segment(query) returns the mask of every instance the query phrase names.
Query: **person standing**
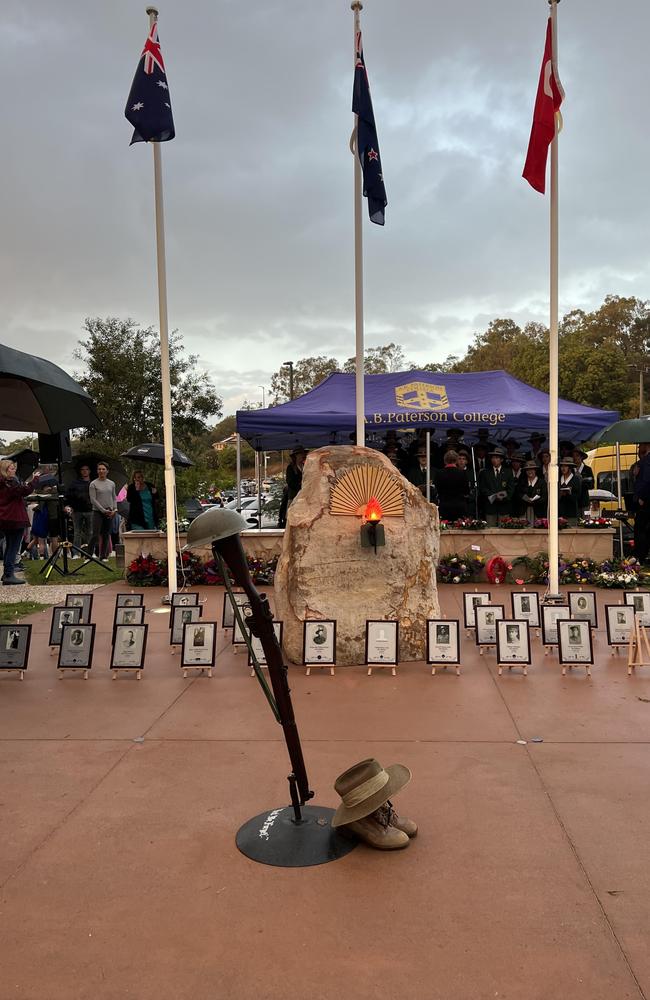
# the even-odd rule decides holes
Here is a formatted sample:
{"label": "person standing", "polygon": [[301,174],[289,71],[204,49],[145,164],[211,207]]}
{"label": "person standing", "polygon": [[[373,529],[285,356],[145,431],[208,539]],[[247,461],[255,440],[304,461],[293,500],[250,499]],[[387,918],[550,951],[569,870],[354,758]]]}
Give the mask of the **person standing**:
{"label": "person standing", "polygon": [[546,481],[542,475],[537,463],[533,458],[525,462],[524,471],[525,480],[519,485],[519,496],[528,521],[532,525],[536,519],[541,519],[547,517],[548,491]]}
{"label": "person standing", "polygon": [[298,446],[290,452],[290,461],[285,473],[287,489],[287,502],[289,506],[297,495],[301,488],[302,482],[303,469],[307,454],[306,450],[303,446]]}
{"label": "person standing", "polygon": [[573,459],[575,463],[575,473],[580,476],[581,480],[580,510],[583,511],[589,507],[589,490],[593,489],[595,485],[594,475],[592,469],[585,464],[585,460],[588,456],[587,452],[576,446],[573,450]]}
{"label": "person standing", "polygon": [[468,512],[467,499],[469,491],[469,483],[467,472],[458,467],[458,454],[454,451],[450,450],[445,453],[444,460],[444,467],[436,472],[435,481],[439,499],[439,517],[445,521],[454,521],[467,517]]}
{"label": "person standing", "polygon": [[85,463],[78,468],[78,476],[66,490],[67,505],[64,512],[72,514],[74,528],[73,543],[78,549],[87,549],[93,534],[93,510],[90,500],[89,492],[91,480],[91,473],[89,465]]}
{"label": "person standing", "polygon": [[509,462],[509,466],[511,470],[514,484],[512,502],[512,514],[515,516],[521,516],[525,513],[523,505],[520,498],[521,488],[526,478],[524,471],[523,473],[524,457],[520,452],[514,452],[510,455]]}
{"label": "person standing", "polygon": [[96,554],[102,559],[107,559],[109,552],[109,540],[112,520],[117,511],[116,490],[114,482],[108,478],[109,466],[104,462],[99,462],[97,466],[97,478],[90,483],[89,490],[90,501],[93,509],[93,534],[91,544],[91,554]]}
{"label": "person standing", "polygon": [[7,459],[0,461],[0,530],[4,535],[5,542],[2,581],[2,585],[19,585],[26,582],[16,576],[15,566],[25,528],[29,523],[24,497],[28,495],[38,483],[38,476],[33,476],[28,484],[21,484],[16,475],[17,467],[15,462]]}
{"label": "person standing", "polygon": [[[650,450],[639,461],[638,473],[635,478],[634,485],[635,511],[634,538],[634,553],[640,563],[647,563],[650,550]],[[641,454],[641,445],[638,452]]]}
{"label": "person standing", "polygon": [[564,517],[571,523],[575,523],[577,519],[581,493],[581,481],[574,471],[574,461],[563,456],[560,460],[558,489],[559,493],[558,508],[558,517]]}
{"label": "person standing", "polygon": [[514,490],[514,482],[511,471],[504,465],[505,451],[502,447],[495,447],[489,454],[491,467],[484,469],[479,474],[478,484],[479,494],[482,500],[488,526],[497,526],[500,518],[511,514],[511,503]]}
{"label": "person standing", "polygon": [[145,531],[156,530],[159,522],[157,507],[157,489],[152,483],[145,481],[143,470],[136,470],[133,474],[131,484],[127,487],[126,497],[129,507],[129,511],[126,522],[126,531]]}

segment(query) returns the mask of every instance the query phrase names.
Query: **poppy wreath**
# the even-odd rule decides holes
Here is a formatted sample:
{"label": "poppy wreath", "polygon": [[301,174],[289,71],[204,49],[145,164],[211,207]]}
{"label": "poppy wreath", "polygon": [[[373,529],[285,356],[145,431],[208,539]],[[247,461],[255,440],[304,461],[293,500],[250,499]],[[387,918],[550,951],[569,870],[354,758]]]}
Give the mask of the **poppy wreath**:
{"label": "poppy wreath", "polygon": [[498,584],[503,583],[506,579],[508,571],[512,568],[501,556],[496,556],[488,560],[485,568],[488,581],[493,584]]}

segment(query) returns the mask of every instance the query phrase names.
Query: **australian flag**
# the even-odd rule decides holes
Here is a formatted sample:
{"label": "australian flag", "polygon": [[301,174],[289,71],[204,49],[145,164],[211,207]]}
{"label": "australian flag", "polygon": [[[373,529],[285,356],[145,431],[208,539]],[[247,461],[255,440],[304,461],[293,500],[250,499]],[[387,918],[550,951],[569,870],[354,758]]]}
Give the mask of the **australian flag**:
{"label": "australian flag", "polygon": [[175,135],[174,125],[166,74],[160,44],[158,40],[158,22],[154,22],[145,43],[133,81],[125,110],[125,116],[134,128],[131,144],[142,141],[151,141],[160,142],[173,139]]}
{"label": "australian flag", "polygon": [[369,215],[371,222],[384,226],[387,201],[373,109],[363,54],[361,32],[358,31],[356,41],[356,55],[352,110],[358,116],[357,135],[357,150],[363,174],[363,193],[368,199]]}

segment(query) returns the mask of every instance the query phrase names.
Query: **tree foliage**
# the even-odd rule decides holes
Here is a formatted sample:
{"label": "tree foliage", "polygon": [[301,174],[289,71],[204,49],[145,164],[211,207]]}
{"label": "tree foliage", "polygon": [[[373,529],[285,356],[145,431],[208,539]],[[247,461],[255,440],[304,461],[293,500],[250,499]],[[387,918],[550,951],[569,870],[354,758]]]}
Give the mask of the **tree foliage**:
{"label": "tree foliage", "polygon": [[[84,366],[77,379],[94,400],[102,423],[102,430],[84,435],[85,447],[91,443],[115,455],[138,443],[162,440],[162,403],[159,337],[153,328],[142,328],[131,319],[107,318],[87,318],[85,322],[86,339],[80,341],[75,357]],[[198,356],[186,355],[180,334],[175,330],[169,337],[169,349],[173,439],[175,446],[190,452],[193,441],[208,429],[208,417],[220,416],[222,403],[207,373],[198,369]]]}

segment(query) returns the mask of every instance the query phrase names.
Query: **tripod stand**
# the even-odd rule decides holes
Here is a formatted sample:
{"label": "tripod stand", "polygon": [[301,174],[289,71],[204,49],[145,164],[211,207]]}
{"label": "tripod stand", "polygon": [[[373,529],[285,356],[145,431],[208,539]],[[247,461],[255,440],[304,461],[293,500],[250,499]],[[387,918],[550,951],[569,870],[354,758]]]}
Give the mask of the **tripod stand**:
{"label": "tripod stand", "polygon": [[[44,575],[46,581],[54,570],[62,576],[70,576],[76,574],[91,562],[110,572],[110,567],[106,565],[98,558],[79,547],[69,540],[68,529],[68,519],[63,507],[66,501],[66,497],[52,496],[47,499],[56,501],[58,518],[60,543],[56,550],[48,559],[40,571],[40,575]],[[74,569],[69,568],[68,560],[74,553],[84,560]]]}

